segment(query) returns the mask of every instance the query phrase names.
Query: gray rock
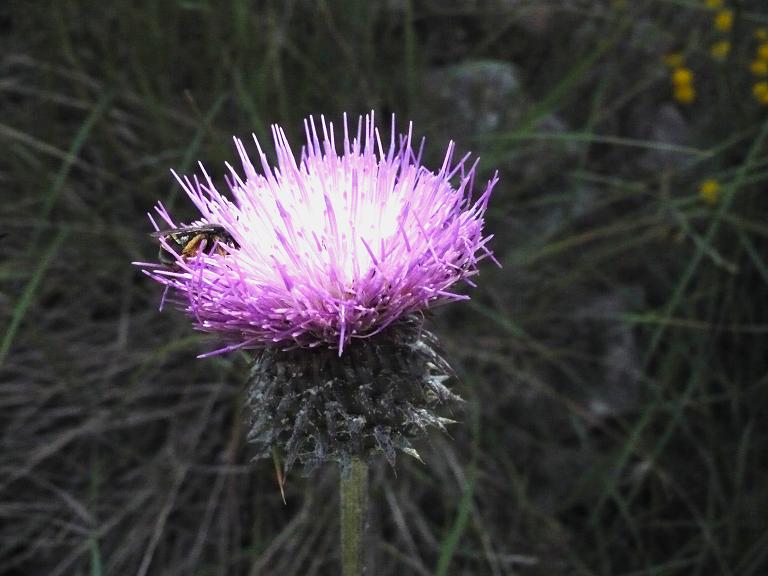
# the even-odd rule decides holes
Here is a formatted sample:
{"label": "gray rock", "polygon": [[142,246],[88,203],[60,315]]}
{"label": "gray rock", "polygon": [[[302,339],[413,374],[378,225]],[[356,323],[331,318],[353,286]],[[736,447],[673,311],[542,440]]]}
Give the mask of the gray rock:
{"label": "gray rock", "polygon": [[469,137],[486,135],[509,125],[509,121],[525,102],[517,69],[512,63],[489,60],[476,60],[434,69],[426,75],[421,86],[421,100],[417,115],[424,128],[439,136],[445,133],[447,139],[459,137],[465,140]]}
{"label": "gray rock", "polygon": [[[637,124],[636,129],[636,136],[643,139],[665,145],[684,146],[691,144],[692,136],[689,124],[677,106],[668,103],[662,105],[651,118],[649,124]],[[661,148],[657,148],[648,151],[641,157],[639,163],[641,167],[649,171],[667,170],[678,166],[681,162],[690,159],[690,154],[683,152]]]}
{"label": "gray rock", "polygon": [[641,390],[639,356],[636,340],[631,327],[620,319],[621,315],[627,313],[631,308],[632,300],[637,301],[643,297],[640,288],[629,288],[621,292],[615,292],[597,296],[575,312],[573,319],[587,346],[586,352],[593,354],[594,372],[598,377],[593,380],[589,388],[582,391],[583,397],[582,402],[587,410],[598,420],[618,416],[633,410],[638,406]]}

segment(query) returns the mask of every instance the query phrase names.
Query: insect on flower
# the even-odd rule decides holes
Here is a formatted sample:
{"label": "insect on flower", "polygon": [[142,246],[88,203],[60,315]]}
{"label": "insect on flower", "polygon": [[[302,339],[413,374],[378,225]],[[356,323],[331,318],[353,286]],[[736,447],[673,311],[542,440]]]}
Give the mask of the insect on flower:
{"label": "insect on flower", "polygon": [[216,254],[226,256],[228,253],[224,246],[236,249],[240,247],[228,231],[223,226],[216,224],[202,224],[157,231],[150,234],[153,238],[163,239],[158,255],[159,261],[167,267],[178,268],[177,256],[184,260],[202,253],[207,255]]}

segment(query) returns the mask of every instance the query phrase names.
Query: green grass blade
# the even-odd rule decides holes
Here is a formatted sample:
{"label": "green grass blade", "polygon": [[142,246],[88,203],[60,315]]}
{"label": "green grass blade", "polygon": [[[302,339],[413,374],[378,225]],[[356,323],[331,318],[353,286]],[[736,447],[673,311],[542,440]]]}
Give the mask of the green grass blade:
{"label": "green grass blade", "polygon": [[114,96],[114,91],[110,90],[104,94],[80,127],[70,145],[67,155],[55,177],[52,185],[43,202],[42,208],[39,214],[39,224],[36,228],[29,246],[29,253],[33,252],[42,232],[42,227],[48,223],[49,216],[59,196],[71,169],[98,121],[107,111]]}
{"label": "green grass blade", "polygon": [[[189,170],[196,155],[199,153],[204,137],[208,131],[213,121],[221,110],[222,106],[226,99],[226,95],[219,95],[219,96],[203,118],[196,131],[189,146],[187,147],[183,158],[178,170],[179,174],[183,174]],[[179,186],[174,184],[164,202],[165,207],[171,211],[178,195]]]}
{"label": "green grass blade", "polygon": [[473,436],[472,457],[467,476],[467,483],[456,511],[456,515],[451,528],[440,546],[440,552],[435,572],[435,576],[446,576],[449,572],[449,568],[453,557],[470,518],[476,484],[480,434],[480,410],[476,403],[473,403],[473,423],[472,432]]}
{"label": "green grass blade", "polygon": [[13,341],[26,312],[33,300],[35,292],[68,233],[67,229],[61,229],[54,238],[40,260],[37,267],[22,294],[13,311],[11,319],[0,344],[0,365],[2,365],[11,347]]}

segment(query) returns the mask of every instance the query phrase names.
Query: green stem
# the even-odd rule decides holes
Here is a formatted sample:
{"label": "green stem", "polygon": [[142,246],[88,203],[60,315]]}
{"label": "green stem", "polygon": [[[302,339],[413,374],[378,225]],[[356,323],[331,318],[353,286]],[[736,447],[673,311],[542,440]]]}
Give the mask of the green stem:
{"label": "green stem", "polygon": [[364,574],[363,549],[368,503],[368,467],[366,462],[358,457],[353,457],[347,474],[342,473],[340,480],[341,556],[342,576],[360,576]]}

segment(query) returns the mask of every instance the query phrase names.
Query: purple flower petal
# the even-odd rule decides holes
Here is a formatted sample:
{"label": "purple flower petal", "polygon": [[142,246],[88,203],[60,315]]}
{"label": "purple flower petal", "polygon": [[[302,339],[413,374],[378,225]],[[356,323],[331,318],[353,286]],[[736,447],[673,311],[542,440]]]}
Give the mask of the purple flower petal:
{"label": "purple flower petal", "polygon": [[[202,179],[175,176],[203,217],[196,224],[219,224],[230,233],[237,247],[220,243],[217,250],[206,250],[186,259],[178,254],[174,271],[158,265],[140,264],[150,277],[174,291],[197,329],[222,335],[231,343],[220,351],[278,345],[287,347],[327,345],[338,349],[340,356],[351,339],[370,337],[404,316],[444,302],[469,298],[448,289],[459,280],[474,285],[468,278],[476,274],[478,261],[492,256],[483,233],[484,215],[497,175],[487,183],[482,194],[473,201],[471,195],[477,163],[467,168],[468,155],[452,165],[454,144],[450,142],[441,169],[435,174],[421,165],[411,146],[411,130],[396,139],[393,116],[391,140],[385,149],[372,114],[358,120],[356,136],[351,136],[345,115],[342,151],[337,151],[333,125],[321,118],[319,135],[313,117],[305,121],[306,141],[298,162],[281,128],[272,126],[278,161],[277,166],[270,166],[257,140],[259,173],[238,138],[234,142],[243,167],[244,179],[230,166],[227,180],[233,200],[219,192],[201,164]],[[160,222],[149,216],[155,230],[178,225],[160,202],[155,209]]]}

